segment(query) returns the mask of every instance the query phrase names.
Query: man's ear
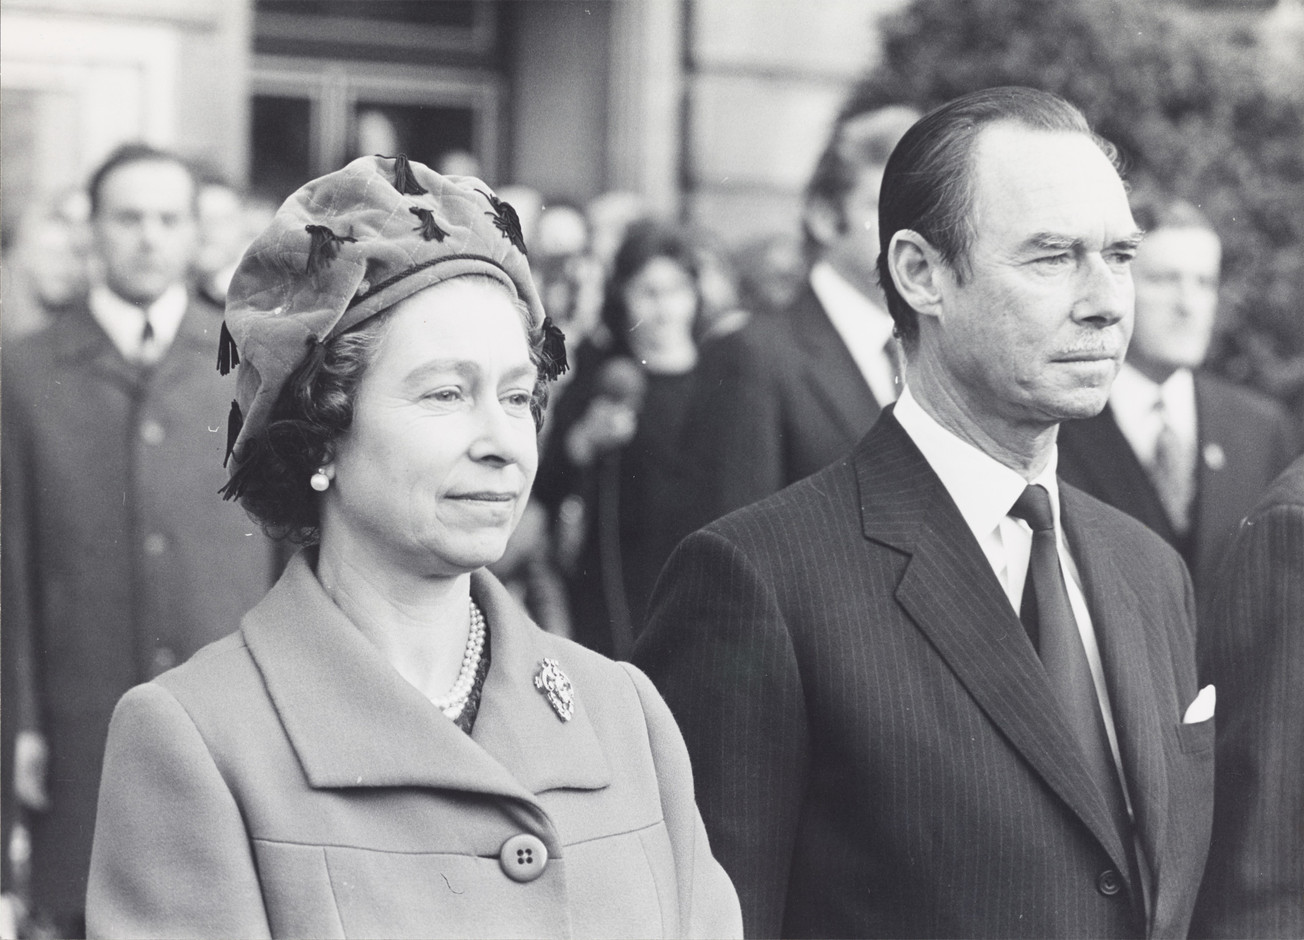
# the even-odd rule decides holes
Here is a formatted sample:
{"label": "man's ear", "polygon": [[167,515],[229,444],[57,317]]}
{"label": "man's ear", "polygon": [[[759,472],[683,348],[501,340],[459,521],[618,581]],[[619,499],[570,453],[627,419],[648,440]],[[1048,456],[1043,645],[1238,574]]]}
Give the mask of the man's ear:
{"label": "man's ear", "polygon": [[893,235],[888,248],[888,269],[898,292],[908,304],[922,315],[939,316],[942,301],[941,280],[947,273],[945,263],[935,248],[921,235],[913,230],[901,229]]}

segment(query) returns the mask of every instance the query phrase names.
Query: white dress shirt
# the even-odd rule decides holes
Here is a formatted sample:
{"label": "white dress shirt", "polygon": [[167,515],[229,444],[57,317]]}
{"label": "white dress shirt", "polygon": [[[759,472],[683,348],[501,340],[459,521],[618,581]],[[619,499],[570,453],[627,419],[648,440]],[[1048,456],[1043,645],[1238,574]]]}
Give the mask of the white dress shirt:
{"label": "white dress shirt", "polygon": [[[126,360],[133,363],[148,365],[157,362],[171,345],[179,329],[188,305],[188,292],[184,284],[178,283],[168,288],[147,310],[117,295],[105,285],[97,284],[91,290],[89,298],[90,312]],[[141,344],[146,314],[153,329],[153,337],[147,344]]]}
{"label": "white dress shirt", "polygon": [[1056,477],[1057,451],[1053,449],[1047,465],[1035,479],[1028,480],[948,430],[927,414],[912,395],[908,383],[895,407],[894,416],[924,456],[945,487],[978,542],[1016,613],[1020,608],[1032,545],[1032,531],[1026,522],[1007,515],[1028,484],[1042,485],[1049,495],[1055,526],[1059,557],[1069,599],[1090,668],[1116,768],[1121,768],[1117,739],[1101,658],[1080,576],[1066,542],[1061,522],[1060,501]]}
{"label": "white dress shirt", "polygon": [[810,273],[811,286],[879,404],[885,405],[895,400],[899,391],[896,382],[896,364],[884,350],[893,337],[894,323],[890,314],[862,293],[825,261],[814,263]]}
{"label": "white dress shirt", "polygon": [[[1110,407],[1120,430],[1143,466],[1150,467],[1154,461],[1157,441],[1165,418],[1178,443],[1189,454],[1194,454],[1197,444],[1197,421],[1193,373],[1188,369],[1179,369],[1159,385],[1125,362],[1118,373],[1109,395]],[[1164,414],[1162,418],[1157,406],[1161,403]]]}

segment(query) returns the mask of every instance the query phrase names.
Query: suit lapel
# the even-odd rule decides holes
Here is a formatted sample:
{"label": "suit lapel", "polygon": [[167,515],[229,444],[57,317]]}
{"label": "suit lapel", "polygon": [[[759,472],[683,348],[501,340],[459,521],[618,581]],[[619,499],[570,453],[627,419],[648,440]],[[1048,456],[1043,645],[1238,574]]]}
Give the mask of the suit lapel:
{"label": "suit lapel", "polygon": [[861,496],[864,536],[911,556],[896,592],[896,600],[929,640],[982,710],[1020,754],[1097,837],[1121,871],[1128,871],[1127,856],[1102,796],[1089,783],[1091,776],[1041,665],[993,570],[943,484],[888,409],[853,454]]}
{"label": "suit lapel", "polygon": [[794,341],[802,351],[802,381],[845,432],[848,440],[858,440],[877,419],[881,409],[851,354],[811,288],[807,287],[798,305],[793,309],[792,332]]}
{"label": "suit lapel", "polygon": [[1119,427],[1108,404],[1098,416],[1066,423],[1060,429],[1061,464],[1063,477],[1144,523],[1175,547],[1178,539],[1152,481]]}
{"label": "suit lapel", "polygon": [[1212,554],[1220,543],[1221,530],[1234,529],[1238,519],[1219,512],[1219,507],[1247,505],[1242,488],[1248,486],[1247,481],[1235,472],[1237,454],[1233,443],[1246,429],[1237,427],[1237,416],[1227,407],[1228,401],[1197,372],[1194,379],[1197,426],[1196,485],[1194,514],[1195,540],[1192,570],[1199,584],[1200,575],[1210,571],[1221,560]]}
{"label": "suit lapel", "polygon": [[572,721],[563,725],[529,684],[533,673],[519,675],[519,665],[532,657],[531,625],[512,608],[504,590],[487,574],[473,578],[473,591],[489,623],[491,663],[473,736],[467,736],[392,668],[328,598],[311,569],[308,549],[294,556],[277,586],[243,619],[241,630],[310,784],[316,788],[422,786],[492,794],[533,802],[534,792],[559,785],[591,790],[608,785],[610,772],[586,713],[579,706]]}
{"label": "suit lapel", "polygon": [[1079,571],[1102,658],[1122,764],[1141,842],[1151,868],[1152,884],[1157,883],[1167,814],[1168,786],[1160,715],[1151,668],[1152,657],[1146,642],[1146,624],[1160,621],[1160,612],[1151,610],[1149,598],[1135,590],[1124,566],[1113,554],[1109,528],[1100,507],[1069,486],[1060,486],[1066,536]]}
{"label": "suit lapel", "polygon": [[86,302],[58,316],[52,329],[58,331],[57,357],[106,378],[123,389],[130,389],[137,385],[141,376],[141,369],[125,359],[92,315]]}

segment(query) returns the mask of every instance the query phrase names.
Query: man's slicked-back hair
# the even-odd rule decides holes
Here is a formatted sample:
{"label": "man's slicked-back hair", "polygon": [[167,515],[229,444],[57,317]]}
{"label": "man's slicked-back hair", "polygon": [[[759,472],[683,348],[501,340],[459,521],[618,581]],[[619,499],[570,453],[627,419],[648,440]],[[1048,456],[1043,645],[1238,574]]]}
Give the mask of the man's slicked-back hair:
{"label": "man's slicked-back hair", "polygon": [[887,162],[880,196],[878,276],[898,334],[908,348],[913,347],[919,333],[918,314],[898,292],[888,269],[887,250],[895,233],[912,229],[930,243],[960,279],[967,276],[970,249],[974,238],[973,215],[974,196],[973,155],[980,132],[990,125],[1007,122],[1039,131],[1082,133],[1094,141],[1118,170],[1118,154],[1113,145],[1093,133],[1081,111],[1056,94],[1022,86],[1002,86],[974,92],[953,100],[929,112],[907,131]]}
{"label": "man's slicked-back hair", "polygon": [[169,163],[180,167],[190,176],[192,183],[192,189],[197,199],[198,185],[196,173],[191,164],[179,155],[142,142],[134,142],[121,145],[112,151],[90,176],[87,186],[90,206],[90,214],[92,218],[97,215],[100,207],[103,187],[106,179],[119,168],[136,163],[155,162]]}

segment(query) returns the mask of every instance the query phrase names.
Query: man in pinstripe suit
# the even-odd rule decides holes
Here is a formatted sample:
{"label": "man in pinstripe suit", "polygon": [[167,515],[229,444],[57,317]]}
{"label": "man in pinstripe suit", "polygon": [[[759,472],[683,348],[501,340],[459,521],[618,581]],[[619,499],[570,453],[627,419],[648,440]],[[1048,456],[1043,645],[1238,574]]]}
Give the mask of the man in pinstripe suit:
{"label": "man in pinstripe suit", "polygon": [[1275,482],[1240,527],[1219,578],[1208,620],[1202,628],[1202,660],[1223,695],[1217,738],[1217,795],[1212,844],[1192,931],[1198,937],[1304,937],[1304,707],[1299,699],[1304,668],[1304,471],[1304,458],[1299,458]]}
{"label": "man in pinstripe suit", "polygon": [[1212,689],[1197,695],[1191,582],[1177,553],[1137,522],[1055,480],[1057,422],[1100,411],[1130,335],[1133,297],[1129,267],[1139,236],[1108,145],[1092,135],[1080,113],[1055,95],[1007,87],[974,93],[933,111],[909,130],[888,163],[880,200],[880,277],[909,362],[907,389],[848,457],[761,502],[727,516],[684,540],[663,572],[635,661],[653,677],[679,720],[693,758],[698,797],[715,852],[737,884],[749,936],[1183,936],[1208,847],[1212,794]]}

